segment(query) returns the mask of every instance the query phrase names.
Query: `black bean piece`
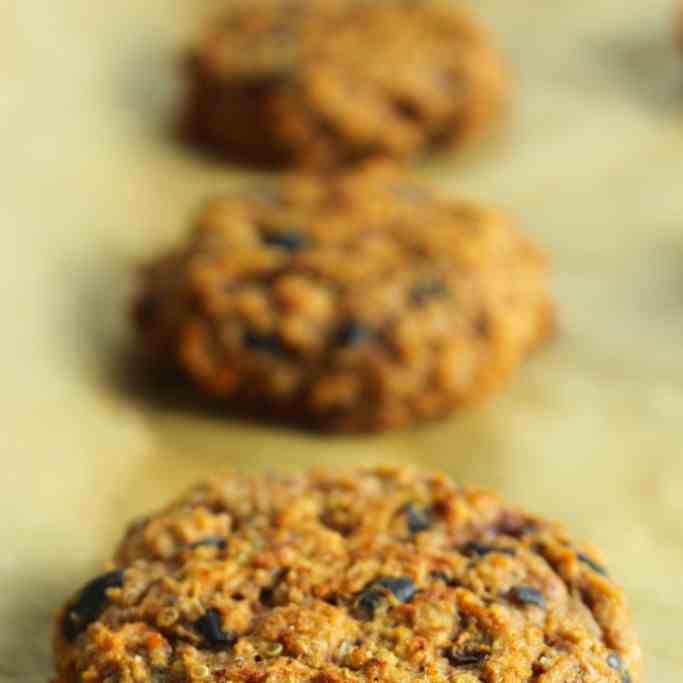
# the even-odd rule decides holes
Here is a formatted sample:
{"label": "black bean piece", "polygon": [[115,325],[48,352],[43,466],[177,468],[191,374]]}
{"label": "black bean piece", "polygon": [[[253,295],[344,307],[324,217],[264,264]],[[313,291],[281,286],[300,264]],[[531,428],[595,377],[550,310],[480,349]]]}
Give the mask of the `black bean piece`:
{"label": "black bean piece", "polygon": [[263,240],[267,245],[291,251],[296,251],[305,247],[308,245],[308,240],[306,236],[295,230],[290,230],[280,233],[272,233],[265,236]]}
{"label": "black bean piece", "polygon": [[490,653],[484,650],[474,650],[461,652],[453,648],[448,655],[449,662],[454,666],[459,667],[476,666],[484,662]]}
{"label": "black bean piece", "polygon": [[359,596],[356,604],[358,608],[363,614],[369,618],[373,618],[375,610],[379,605],[383,598],[382,592],[367,587]]}
{"label": "black bean piece", "polygon": [[231,634],[224,632],[222,628],[222,618],[220,612],[214,608],[210,608],[195,622],[194,627],[208,645],[212,647],[231,647],[236,641],[235,637]]}
{"label": "black bean piece", "polygon": [[260,590],[259,596],[259,602],[267,607],[271,607],[275,606],[275,592],[273,587],[265,587]]}
{"label": "black bean piece", "polygon": [[491,546],[483,544],[477,541],[470,541],[462,547],[461,552],[468,557],[483,557],[493,552],[494,548]]}
{"label": "black bean piece", "polygon": [[389,577],[377,580],[373,586],[388,590],[394,595],[399,602],[403,603],[410,602],[417,592],[417,587],[411,579],[404,577],[393,578]]}
{"label": "black bean piece", "polygon": [[334,342],[336,346],[345,347],[351,347],[356,346],[367,341],[371,336],[370,330],[357,322],[351,321],[347,321],[338,328],[334,336]]}
{"label": "black bean piece", "polygon": [[227,547],[227,541],[225,538],[214,536],[210,536],[191,544],[191,548],[194,549],[201,547],[214,547],[222,550]]}
{"label": "black bean piece", "polygon": [[620,655],[616,653],[613,653],[608,656],[606,661],[608,665],[611,668],[617,671],[621,671],[622,665],[622,661]]}
{"label": "black bean piece", "polygon": [[437,570],[430,573],[430,577],[436,581],[441,581],[450,587],[454,587],[461,586],[461,582],[457,579],[449,575],[446,571]]}
{"label": "black bean piece", "polygon": [[578,553],[577,558],[583,563],[590,567],[594,571],[600,575],[607,577],[608,573],[606,569],[601,565],[583,553]]}
{"label": "black bean piece", "polygon": [[484,544],[477,541],[470,541],[461,548],[461,553],[468,557],[483,557],[490,554],[495,553],[510,555],[512,556],[516,554],[515,550],[511,548],[497,547]]}
{"label": "black bean piece", "polygon": [[491,531],[497,535],[504,535],[519,539],[538,529],[538,522],[533,519],[529,519],[514,513],[504,513],[501,518],[493,527]]}
{"label": "black bean piece", "polygon": [[533,605],[541,608],[545,608],[545,598],[541,592],[534,588],[526,586],[519,586],[511,589],[509,594],[512,599],[523,605]]}
{"label": "black bean piece", "polygon": [[448,292],[446,285],[441,281],[436,280],[419,283],[412,288],[410,292],[410,297],[412,302],[417,305],[424,305],[430,300],[444,295]]}
{"label": "black bean piece", "polygon": [[92,580],[83,587],[75,603],[68,608],[63,620],[62,628],[64,637],[68,641],[72,641],[92,623],[97,620],[106,607],[108,599],[107,594],[108,589],[122,587],[124,582],[124,571],[118,570],[101,575]]}
{"label": "black bean piece", "polygon": [[260,591],[259,600],[265,607],[272,607],[276,606],[276,590],[286,579],[289,571],[285,569],[278,569],[273,576],[273,583],[269,586],[265,586]]}
{"label": "black bean piece", "polygon": [[607,658],[607,662],[608,666],[614,670],[622,674],[622,683],[631,683],[632,679],[630,673],[628,669],[624,667],[623,661],[621,657],[618,653],[611,653]]}
{"label": "black bean piece", "polygon": [[468,557],[475,557],[473,556],[481,557],[485,556],[493,552],[494,550],[493,546],[486,545],[476,541],[471,541],[466,544],[461,550],[462,553]]}
{"label": "black bean piece", "polygon": [[445,572],[440,570],[435,570],[430,573],[431,578],[435,580],[444,582],[448,585],[451,579],[449,575]]}
{"label": "black bean piece", "polygon": [[276,355],[284,355],[284,350],[277,336],[273,335],[262,335],[252,331],[247,331],[244,335],[244,343],[247,348],[254,350],[267,352]]}
{"label": "black bean piece", "polygon": [[357,601],[357,605],[360,610],[371,618],[374,616],[374,611],[384,597],[387,592],[391,593],[400,603],[407,603],[414,597],[417,592],[417,588],[413,581],[405,577],[384,577],[373,582],[367,586],[361,593]]}
{"label": "black bean piece", "polygon": [[431,510],[419,507],[412,503],[408,503],[402,507],[400,511],[406,516],[408,528],[409,532],[414,535],[427,530],[432,527],[433,521]]}
{"label": "black bean piece", "polygon": [[331,605],[335,606],[339,606],[340,604],[340,595],[334,592],[329,594],[323,598],[325,602]]}

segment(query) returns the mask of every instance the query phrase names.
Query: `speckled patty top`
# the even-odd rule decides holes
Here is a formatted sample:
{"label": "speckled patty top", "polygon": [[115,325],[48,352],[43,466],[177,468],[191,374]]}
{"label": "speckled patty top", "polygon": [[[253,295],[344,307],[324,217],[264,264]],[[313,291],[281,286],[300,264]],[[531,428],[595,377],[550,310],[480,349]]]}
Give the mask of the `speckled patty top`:
{"label": "speckled patty top", "polygon": [[252,160],[323,167],[352,163],[371,156],[410,157],[433,148],[451,147],[488,125],[499,113],[508,98],[508,78],[486,30],[465,11],[426,0],[251,0],[237,3],[209,24],[189,55],[188,131],[197,139],[226,154]]}
{"label": "speckled patty top", "polygon": [[443,415],[499,386],[552,328],[553,312],[547,287],[545,259],[502,212],[438,195],[428,186],[411,181],[384,165],[371,165],[352,174],[323,179],[301,176],[285,180],[273,191],[246,193],[217,199],[205,206],[187,243],[149,268],[136,316],[148,348],[159,357],[176,361],[205,392],[268,416],[279,416],[318,427],[348,431],[385,429]]}
{"label": "speckled patty top", "polygon": [[463,683],[638,683],[641,655],[621,589],[614,584],[596,552],[574,544],[562,528],[508,506],[491,493],[458,486],[443,476],[390,467],[338,472],[320,471],[304,474],[218,477],[196,487],[162,511],[131,525],[108,572],[90,581],[57,616],[55,645],[58,673],[55,683],[183,683],[209,681],[224,683],[408,683],[412,681]]}

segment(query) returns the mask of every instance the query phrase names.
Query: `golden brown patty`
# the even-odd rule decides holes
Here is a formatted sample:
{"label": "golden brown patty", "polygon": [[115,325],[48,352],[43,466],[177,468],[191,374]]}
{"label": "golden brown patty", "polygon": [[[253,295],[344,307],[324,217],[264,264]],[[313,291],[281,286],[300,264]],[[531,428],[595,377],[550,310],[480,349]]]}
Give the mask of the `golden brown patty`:
{"label": "golden brown patty", "polygon": [[203,210],[187,243],[149,268],[136,315],[148,347],[159,356],[179,364],[203,391],[264,416],[283,418],[318,427],[348,431],[379,430],[444,415],[498,387],[552,328],[552,306],[547,288],[545,259],[518,231],[505,213],[441,196],[386,167],[377,165],[330,179],[292,177],[273,190],[216,199]]}
{"label": "golden brown patty", "polygon": [[502,109],[509,90],[506,73],[486,31],[464,10],[440,7],[429,1],[377,0],[370,2],[343,0],[252,0],[239,4],[210,25],[191,51],[187,118],[191,135],[222,153],[250,160],[324,167],[350,163],[372,156],[411,157],[434,148],[452,148],[491,122]]}
{"label": "golden brown patty", "polygon": [[218,477],[196,487],[166,509],[131,526],[108,572],[84,586],[58,616],[55,642],[58,673],[55,683],[178,683],[182,682],[249,683],[412,683],[638,683],[641,655],[623,596],[594,551],[577,546],[561,527],[510,507],[489,492],[457,486],[444,476],[391,467],[347,471],[317,471],[307,474]]}

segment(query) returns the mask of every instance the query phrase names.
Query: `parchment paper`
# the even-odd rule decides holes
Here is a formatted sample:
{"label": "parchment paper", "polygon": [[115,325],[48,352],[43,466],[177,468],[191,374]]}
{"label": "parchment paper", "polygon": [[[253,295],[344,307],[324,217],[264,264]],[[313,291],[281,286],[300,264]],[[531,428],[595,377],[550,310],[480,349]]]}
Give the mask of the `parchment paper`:
{"label": "parchment paper", "polygon": [[193,408],[181,391],[145,381],[131,357],[126,306],[134,286],[133,266],[180,238],[197,203],[208,195],[249,181],[254,174],[212,162],[179,144],[171,132],[179,94],[176,53],[214,3],[204,0],[20,0],[0,2],[0,148],[2,152],[0,218],[4,239],[0,254],[2,426],[0,440],[0,681],[45,682],[51,670],[48,640],[51,615],[67,594],[99,569],[129,518],[161,504],[196,478],[218,469],[396,460],[443,468],[459,479],[491,486],[536,512],[563,520],[576,534],[603,547],[614,575],[626,585],[644,640],[649,682],[678,683],[683,679],[681,616],[683,609],[683,239],[683,68],[672,46],[673,1],[664,0],[477,0],[480,11],[496,28],[520,82],[515,112],[498,138],[455,161],[432,162],[420,170],[450,189],[510,208],[553,256],[562,330],[553,345],[536,356],[507,391],[472,413],[421,429],[371,438],[331,440],[227,419]]}

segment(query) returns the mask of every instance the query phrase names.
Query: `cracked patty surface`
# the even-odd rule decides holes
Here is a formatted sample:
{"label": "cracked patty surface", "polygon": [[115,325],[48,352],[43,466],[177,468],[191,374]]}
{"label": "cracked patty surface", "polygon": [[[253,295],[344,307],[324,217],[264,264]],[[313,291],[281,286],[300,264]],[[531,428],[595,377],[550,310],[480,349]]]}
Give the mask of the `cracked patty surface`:
{"label": "cracked patty surface", "polygon": [[[162,511],[131,525],[108,572],[88,583],[57,616],[55,643],[58,683],[237,682],[408,683],[412,681],[463,683],[638,683],[641,654],[621,589],[612,581],[595,550],[576,545],[561,527],[512,508],[488,491],[459,487],[444,476],[390,466],[354,470],[249,476],[225,475],[200,484]],[[418,529],[412,524],[415,514],[422,518]]]}
{"label": "cracked patty surface", "polygon": [[229,155],[255,160],[318,167],[344,165],[373,156],[408,158],[435,148],[450,148],[476,133],[497,117],[508,98],[508,77],[487,31],[465,11],[426,0],[417,3],[400,0],[254,0],[236,5],[209,25],[189,54],[188,130],[197,140]]}
{"label": "cracked patty surface", "polygon": [[135,313],[145,341],[153,353],[176,363],[207,393],[239,408],[326,429],[357,431],[386,429],[440,416],[482,397],[506,380],[532,348],[546,338],[553,328],[553,308],[548,290],[546,260],[504,213],[469,202],[445,197],[383,165],[372,165],[353,173],[322,179],[295,175],[272,191],[255,191],[214,200],[204,208],[187,243],[149,268]]}

